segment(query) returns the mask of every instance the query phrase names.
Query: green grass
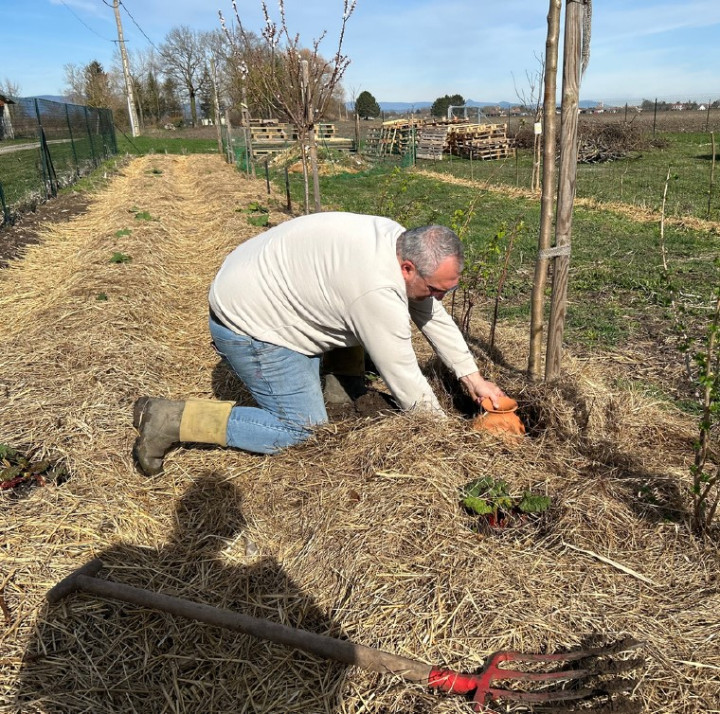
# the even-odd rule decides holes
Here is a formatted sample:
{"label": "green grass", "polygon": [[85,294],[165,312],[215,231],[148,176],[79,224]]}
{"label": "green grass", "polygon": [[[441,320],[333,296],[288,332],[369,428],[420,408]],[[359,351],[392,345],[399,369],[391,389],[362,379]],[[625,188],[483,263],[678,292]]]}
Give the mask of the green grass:
{"label": "green grass", "polygon": [[[654,210],[661,210],[666,176],[670,173],[666,209],[666,216],[692,216],[704,219],[720,220],[720,167],[716,166],[714,184],[711,189],[712,157],[711,139],[708,133],[677,133],[662,135],[665,145],[636,152],[625,159],[598,164],[578,164],[577,181],[577,196],[607,202],[619,202]],[[419,165],[423,168],[479,182],[530,189],[532,176],[532,151],[520,149],[516,156],[500,161],[474,161],[447,156],[441,161],[421,161]],[[716,140],[716,164],[720,158],[720,140]]]}
{"label": "green grass", "polygon": [[685,133],[664,135],[667,146],[645,150],[628,159],[596,165],[582,164],[578,166],[578,196],[592,197],[605,202],[619,201],[654,210],[660,210],[666,181],[669,172],[667,203],[665,209],[667,215],[720,219],[720,191],[714,186],[712,198],[708,206],[712,165],[712,152],[709,134]]}
{"label": "green grass", "polygon": [[188,138],[179,133],[179,135],[170,137],[146,136],[132,137],[118,132],[117,136],[118,154],[145,155],[155,153],[182,154],[205,153],[218,153],[217,139],[208,139]]}
{"label": "green grass", "polygon": [[0,155],[0,181],[3,187],[6,203],[10,206],[14,206],[27,196],[35,194],[40,196],[44,191],[41,169],[39,163],[40,159],[38,149],[29,149]]}

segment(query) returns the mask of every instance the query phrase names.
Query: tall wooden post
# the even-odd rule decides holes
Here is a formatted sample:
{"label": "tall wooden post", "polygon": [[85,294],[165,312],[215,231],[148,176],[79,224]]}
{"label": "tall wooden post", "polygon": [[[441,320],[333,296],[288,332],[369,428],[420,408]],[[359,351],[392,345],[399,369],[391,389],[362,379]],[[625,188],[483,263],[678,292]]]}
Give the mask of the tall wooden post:
{"label": "tall wooden post", "polygon": [[355,150],[359,153],[361,148],[360,145],[360,131],[359,116],[357,110],[357,105],[355,101],[354,122],[354,132],[355,146]]}
{"label": "tall wooden post", "polygon": [[313,183],[314,207],[315,212],[321,212],[317,147],[313,97],[311,96],[310,89],[309,64],[308,60],[301,60],[301,86],[304,100],[305,120]]}
{"label": "tall wooden post", "polygon": [[226,153],[227,151],[227,162],[234,165],[236,162],[234,147],[233,142],[232,128],[230,116],[230,110],[228,107],[225,112],[225,119],[227,142]]}
{"label": "tall wooden post", "polygon": [[250,123],[250,115],[247,98],[247,91],[244,76],[241,88],[241,113],[243,128],[245,147],[245,152],[246,172],[249,177],[251,174],[254,179],[256,175],[254,160],[254,153],[252,139],[252,131]]}
{"label": "tall wooden post", "polygon": [[213,56],[210,60],[211,72],[211,76],[213,87],[213,118],[216,128],[217,141],[219,154],[223,155],[222,135],[220,113],[219,94],[217,84],[217,70],[215,60]]}
{"label": "tall wooden post", "polygon": [[113,0],[113,6],[117,28],[118,36],[118,40],[125,83],[131,133],[133,137],[139,136],[139,130],[132,79],[129,69],[129,63],[125,46],[122,27],[121,18],[119,10],[119,0]]}
{"label": "tall wooden post", "polygon": [[540,378],[545,296],[549,258],[546,251],[550,248],[554,214],[556,145],[557,74],[559,34],[562,0],[550,0],[545,64],[543,119],[542,135],[543,139],[542,191],[541,200],[541,219],[531,307],[530,344],[528,374],[531,379]]}
{"label": "tall wooden post", "polygon": [[577,137],[582,40],[583,0],[567,0],[565,17],[563,83],[561,114],[561,137],[557,210],[555,236],[553,284],[551,308],[548,330],[548,340],[545,375],[547,381],[559,376],[561,365],[562,343],[567,304],[567,288],[569,271],[571,234],[577,170]]}

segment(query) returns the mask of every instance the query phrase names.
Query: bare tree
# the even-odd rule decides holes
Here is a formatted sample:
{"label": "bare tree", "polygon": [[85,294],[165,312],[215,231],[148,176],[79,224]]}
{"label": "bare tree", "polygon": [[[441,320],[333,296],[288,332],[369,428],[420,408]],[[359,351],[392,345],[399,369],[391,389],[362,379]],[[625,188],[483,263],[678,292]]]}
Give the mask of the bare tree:
{"label": "bare tree", "polygon": [[296,126],[301,147],[305,181],[305,210],[309,213],[308,157],[312,168],[315,211],[321,211],[315,135],[315,125],[326,113],[350,61],[342,51],[346,25],[356,6],[356,0],[344,0],[342,20],[335,53],[330,61],[320,55],[320,45],[328,32],[323,31],[319,38],[314,40],[311,49],[301,48],[299,35],[291,35],[287,23],[284,0],[279,0],[279,21],[272,20],[266,1],[261,2],[265,22],[260,41],[246,31],[240,17],[235,0],[232,1],[236,25],[231,29],[220,12],[221,24],[234,50],[234,62],[241,68],[237,74],[266,100],[268,107],[279,109]]}
{"label": "bare tree", "polygon": [[531,183],[531,189],[536,192],[540,187],[540,174],[542,135],[542,117],[543,113],[542,94],[541,90],[544,86],[545,74],[545,59],[543,55],[535,55],[540,68],[534,72],[526,71],[527,90],[519,88],[515,84],[515,93],[524,109],[533,113],[534,120],[533,135],[533,167]]}
{"label": "bare tree", "polygon": [[3,94],[4,96],[16,98],[20,97],[21,89],[19,83],[13,81],[7,77],[5,77],[4,81],[0,82],[0,94]]}
{"label": "bare tree", "polygon": [[64,65],[65,78],[66,86],[64,90],[64,96],[72,102],[80,104],[84,102],[85,98],[84,91],[84,69],[74,64],[71,63]]}
{"label": "bare tree", "polygon": [[196,32],[184,25],[171,30],[166,37],[165,41],[160,47],[160,52],[163,62],[163,73],[168,77],[173,79],[187,94],[190,106],[191,118],[193,125],[197,125],[197,95],[203,88],[209,61],[207,52],[208,44],[208,33],[202,32]]}

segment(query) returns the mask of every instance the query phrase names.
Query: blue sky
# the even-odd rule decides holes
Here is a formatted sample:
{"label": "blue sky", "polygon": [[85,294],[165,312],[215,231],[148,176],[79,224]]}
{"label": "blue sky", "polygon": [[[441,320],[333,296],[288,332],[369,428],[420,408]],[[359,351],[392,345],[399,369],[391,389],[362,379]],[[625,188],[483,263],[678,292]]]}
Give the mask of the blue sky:
{"label": "blue sky", "polygon": [[[549,0],[357,0],[357,8],[348,25],[344,50],[353,59],[343,81],[348,99],[366,89],[379,101],[420,102],[455,93],[477,101],[517,101],[519,93],[529,94],[528,74],[535,75],[539,69],[538,57],[544,54]],[[620,103],[646,99],[683,100],[720,99],[720,2],[715,0],[595,0],[590,63],[581,87],[581,99]],[[111,0],[0,0],[0,83],[9,80],[20,86],[20,95],[61,94],[66,86],[64,66],[71,63],[80,67],[96,59],[108,70],[116,60],[117,33]],[[197,30],[219,29],[218,9],[229,18],[234,14],[229,0],[123,0],[122,21],[128,51],[146,50],[161,43],[170,29],[183,24]],[[285,0],[289,28],[308,46],[325,30],[329,32],[320,49],[328,57],[334,53],[343,5],[342,0]],[[257,31],[263,27],[260,0],[236,0],[246,28]],[[277,0],[269,0],[270,13],[276,12]]]}

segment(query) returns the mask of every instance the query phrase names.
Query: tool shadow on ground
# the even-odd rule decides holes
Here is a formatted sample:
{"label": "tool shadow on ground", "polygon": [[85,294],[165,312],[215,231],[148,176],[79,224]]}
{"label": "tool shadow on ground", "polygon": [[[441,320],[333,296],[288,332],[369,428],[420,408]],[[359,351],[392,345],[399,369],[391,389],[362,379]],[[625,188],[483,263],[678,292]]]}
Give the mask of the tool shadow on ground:
{"label": "tool shadow on ground", "polygon": [[[272,643],[132,605],[79,593],[41,611],[34,636],[27,646],[18,682],[14,712],[41,712],[209,712],[339,712],[339,693],[344,677],[345,666]],[[247,525],[240,508],[242,498],[236,487],[219,474],[207,474],[198,479],[177,504],[174,530],[160,550],[123,544],[96,554],[106,566],[98,577],[226,609],[321,634],[342,638],[341,627],[321,612],[310,596],[300,590],[274,558],[253,554],[254,544],[247,538]],[[244,560],[248,565],[227,565],[232,558]]]}

